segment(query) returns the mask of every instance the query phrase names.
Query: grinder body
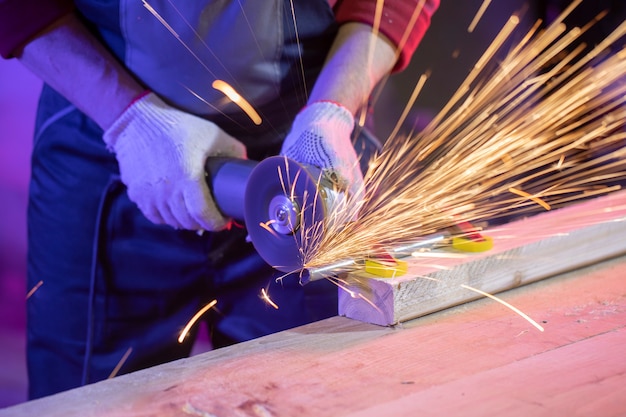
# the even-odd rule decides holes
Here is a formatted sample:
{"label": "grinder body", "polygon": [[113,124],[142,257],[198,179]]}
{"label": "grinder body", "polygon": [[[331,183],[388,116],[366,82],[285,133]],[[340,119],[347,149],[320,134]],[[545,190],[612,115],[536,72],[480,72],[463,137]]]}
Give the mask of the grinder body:
{"label": "grinder body", "polygon": [[225,157],[209,157],[205,164],[205,170],[207,177],[207,183],[211,191],[214,200],[220,211],[224,216],[241,221],[245,219],[244,209],[245,205],[245,193],[247,184],[251,174],[259,162],[251,160]]}

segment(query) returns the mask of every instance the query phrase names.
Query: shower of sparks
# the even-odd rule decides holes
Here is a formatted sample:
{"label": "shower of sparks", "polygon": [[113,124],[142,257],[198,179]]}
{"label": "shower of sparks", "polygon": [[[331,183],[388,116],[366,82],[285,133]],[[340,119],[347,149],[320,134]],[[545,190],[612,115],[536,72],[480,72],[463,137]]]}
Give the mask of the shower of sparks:
{"label": "shower of sparks", "polygon": [[26,297],[27,301],[43,284],[43,280],[41,280],[27,293]]}
{"label": "shower of sparks", "polygon": [[192,327],[203,314],[217,304],[217,300],[213,300],[198,311],[186,325],[180,334],[178,340],[179,343],[182,343]]}
{"label": "shower of sparks", "polygon": [[[585,197],[616,191],[620,186],[610,186],[612,181],[626,179],[626,79],[626,50],[610,51],[614,43],[626,34],[626,21],[587,53],[577,40],[600,18],[581,28],[567,28],[563,21],[579,2],[575,1],[555,22],[542,29],[538,21],[504,57],[496,62],[495,56],[511,38],[519,22],[516,16],[511,17],[444,108],[423,131],[407,137],[396,136],[386,141],[381,153],[372,160],[366,176],[363,202],[353,196],[326,215],[324,230],[306,231],[308,237],[320,238],[315,245],[303,243],[303,268],[314,269],[349,259],[368,259],[380,252],[380,247],[391,248],[414,242],[424,236],[448,229],[459,222],[494,219],[500,216],[534,213],[540,208],[558,208]],[[353,221],[355,210],[359,210],[358,221]]]}
{"label": "shower of sparks", "polygon": [[462,284],[461,287],[475,292],[479,294],[489,298],[505,306],[513,311],[525,319],[543,333],[544,328],[526,314],[514,306],[507,302],[493,295],[475,288]]}
{"label": "shower of sparks", "polygon": [[115,377],[119,372],[121,368],[128,358],[132,352],[133,348],[129,347],[123,356],[113,370],[107,379],[111,379]]}
{"label": "shower of sparks", "polygon": [[259,125],[262,123],[262,119],[256,111],[249,102],[242,97],[233,87],[224,81],[220,80],[216,80],[212,82],[212,87],[221,92],[244,111],[253,122],[254,124]]}
{"label": "shower of sparks", "polygon": [[[449,228],[461,221],[484,220],[502,215],[532,212],[538,204],[547,209],[564,205],[577,199],[616,191],[619,187],[602,185],[626,177],[626,151],[623,145],[626,135],[621,130],[626,122],[626,88],[624,81],[626,54],[624,50],[607,57],[606,51],[626,32],[624,23],[590,52],[582,56],[583,46],[574,47],[575,40],[589,27],[567,29],[563,20],[582,0],[575,0],[552,25],[541,31],[539,21],[509,53],[503,61],[493,63],[495,55],[511,37],[519,23],[517,16],[511,17],[448,103],[423,132],[401,137],[398,132],[428,78],[426,74],[420,77],[402,116],[380,155],[370,162],[363,199],[352,196],[318,207],[319,195],[294,196],[293,183],[285,186],[285,195],[302,198],[301,214],[311,205],[314,210],[328,210],[324,221],[297,230],[303,267],[311,269],[379,256],[390,249],[413,243],[423,237]],[[262,118],[232,87],[218,80],[212,85],[241,107],[257,125]],[[144,5],[213,76],[212,71],[146,0],[142,0]],[[378,310],[374,303],[329,273],[328,279],[355,298],[360,298]],[[421,0],[416,7],[396,53],[400,53],[425,3]],[[178,337],[181,343],[200,316],[215,305],[214,300],[197,313]],[[520,311],[491,295],[467,286],[463,287],[500,302],[525,318],[539,329],[544,330]],[[490,0],[484,0],[467,30],[472,32],[490,4]],[[373,32],[378,32],[383,0],[377,0],[377,12]],[[293,2],[290,7],[297,38],[298,33]],[[277,308],[263,289],[261,298]],[[260,225],[270,232],[276,233],[268,222]],[[41,282],[29,292],[28,298],[40,286]],[[301,58],[300,71],[305,72]],[[328,192],[317,186],[321,194]]]}
{"label": "shower of sparks", "polygon": [[271,306],[276,309],[279,309],[278,305],[269,297],[269,295],[265,289],[266,288],[262,288],[261,291],[261,297],[265,302]]}

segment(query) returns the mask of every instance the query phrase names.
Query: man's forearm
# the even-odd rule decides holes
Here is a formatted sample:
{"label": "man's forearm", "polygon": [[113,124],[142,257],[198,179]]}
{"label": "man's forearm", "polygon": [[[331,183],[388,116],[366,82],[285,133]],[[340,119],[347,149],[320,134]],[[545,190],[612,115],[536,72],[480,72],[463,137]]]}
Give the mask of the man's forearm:
{"label": "man's forearm", "polygon": [[339,103],[355,114],[365,103],[377,83],[393,69],[396,58],[396,53],[394,45],[382,35],[373,33],[371,26],[359,23],[346,23],[341,26],[332,48],[328,55],[326,63],[309,97],[309,102],[324,100],[330,100]]}
{"label": "man's forearm", "polygon": [[65,97],[104,129],[107,129],[137,95],[141,93],[144,89],[84,26],[74,15],[68,15],[55,23],[24,46],[17,56],[22,64]]}

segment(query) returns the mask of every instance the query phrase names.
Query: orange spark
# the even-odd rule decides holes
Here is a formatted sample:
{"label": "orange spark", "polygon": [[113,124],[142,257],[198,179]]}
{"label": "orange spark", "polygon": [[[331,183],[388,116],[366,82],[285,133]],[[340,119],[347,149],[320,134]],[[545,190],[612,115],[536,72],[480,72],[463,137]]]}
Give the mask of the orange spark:
{"label": "orange spark", "polygon": [[344,291],[349,294],[352,298],[356,299],[358,298],[362,300],[379,312],[381,312],[380,308],[371,300],[364,296],[362,293],[351,290],[347,287],[348,283],[343,283],[341,280],[330,277],[326,278],[331,282],[335,284],[338,288]]}
{"label": "orange spark", "polygon": [[177,342],[182,343],[185,338],[192,327],[195,323],[204,313],[217,304],[217,300],[213,300],[198,311],[186,325],[180,335]]}
{"label": "orange spark", "polygon": [[[514,306],[507,302],[491,294],[467,285],[461,283],[460,287],[470,290],[491,299],[500,303],[513,311],[525,319],[538,329],[543,332],[544,328],[526,314]],[[438,282],[442,282],[441,280],[433,277],[423,276],[419,276],[419,278],[430,280]]]}
{"label": "orange spark", "polygon": [[374,16],[372,28],[372,37],[370,41],[369,47],[368,58],[368,68],[372,67],[372,63],[376,44],[375,39],[379,36],[379,32],[382,15],[384,3],[384,0],[376,0]]}
{"label": "orange spark", "polygon": [[475,292],[491,299],[500,303],[513,311],[525,319],[543,333],[544,328],[526,314],[520,310],[509,303],[493,295],[475,288],[469,286],[461,283],[461,287]]}
{"label": "orange spark", "polygon": [[489,5],[491,1],[492,0],[483,0],[483,1],[479,9],[475,15],[467,30],[471,34],[475,28],[482,17],[485,11]]}
{"label": "orange spark", "polygon": [[509,191],[514,194],[527,198],[531,200],[545,208],[546,210],[550,210],[551,209],[550,205],[538,197],[530,194],[524,191],[517,189],[513,187],[509,187]]}
{"label": "orange spark", "polygon": [[212,82],[212,87],[221,92],[226,96],[234,103],[240,107],[256,125],[260,125],[262,123],[262,119],[256,111],[249,102],[242,97],[231,85],[222,80],[216,80]]}
{"label": "orange spark", "polygon": [[276,309],[279,309],[278,305],[274,302],[273,302],[269,296],[269,295],[265,289],[266,288],[262,288],[261,291],[261,298],[270,305]]}
{"label": "orange spark", "polygon": [[269,220],[266,222],[260,222],[259,225],[261,227],[272,234],[273,236],[278,238],[279,236],[275,230],[270,226],[277,221],[274,220]]}
{"label": "orange spark", "polygon": [[419,79],[408,102],[404,109],[402,114],[396,123],[394,130],[390,133],[389,138],[394,138],[408,115],[414,103],[428,78],[428,74],[422,74]]}
{"label": "orange spark", "polygon": [[26,298],[27,300],[40,288],[43,283],[43,281],[41,280],[27,293]]}
{"label": "orange spark", "polygon": [[130,355],[133,349],[132,347],[129,347],[123,356],[113,370],[109,376],[108,379],[114,378],[118,373],[119,371]]}

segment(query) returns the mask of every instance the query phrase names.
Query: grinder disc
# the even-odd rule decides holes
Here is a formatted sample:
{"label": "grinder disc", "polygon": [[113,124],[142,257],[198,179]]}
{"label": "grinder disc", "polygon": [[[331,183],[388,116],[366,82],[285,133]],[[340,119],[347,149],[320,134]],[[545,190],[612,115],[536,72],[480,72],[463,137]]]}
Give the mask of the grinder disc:
{"label": "grinder disc", "polygon": [[315,250],[323,234],[325,211],[322,195],[323,191],[318,191],[319,178],[315,176],[315,169],[300,164],[282,156],[274,156],[261,161],[253,170],[248,180],[245,195],[245,222],[249,236],[256,250],[268,264],[283,272],[294,272],[302,270],[305,260],[305,254]]}

